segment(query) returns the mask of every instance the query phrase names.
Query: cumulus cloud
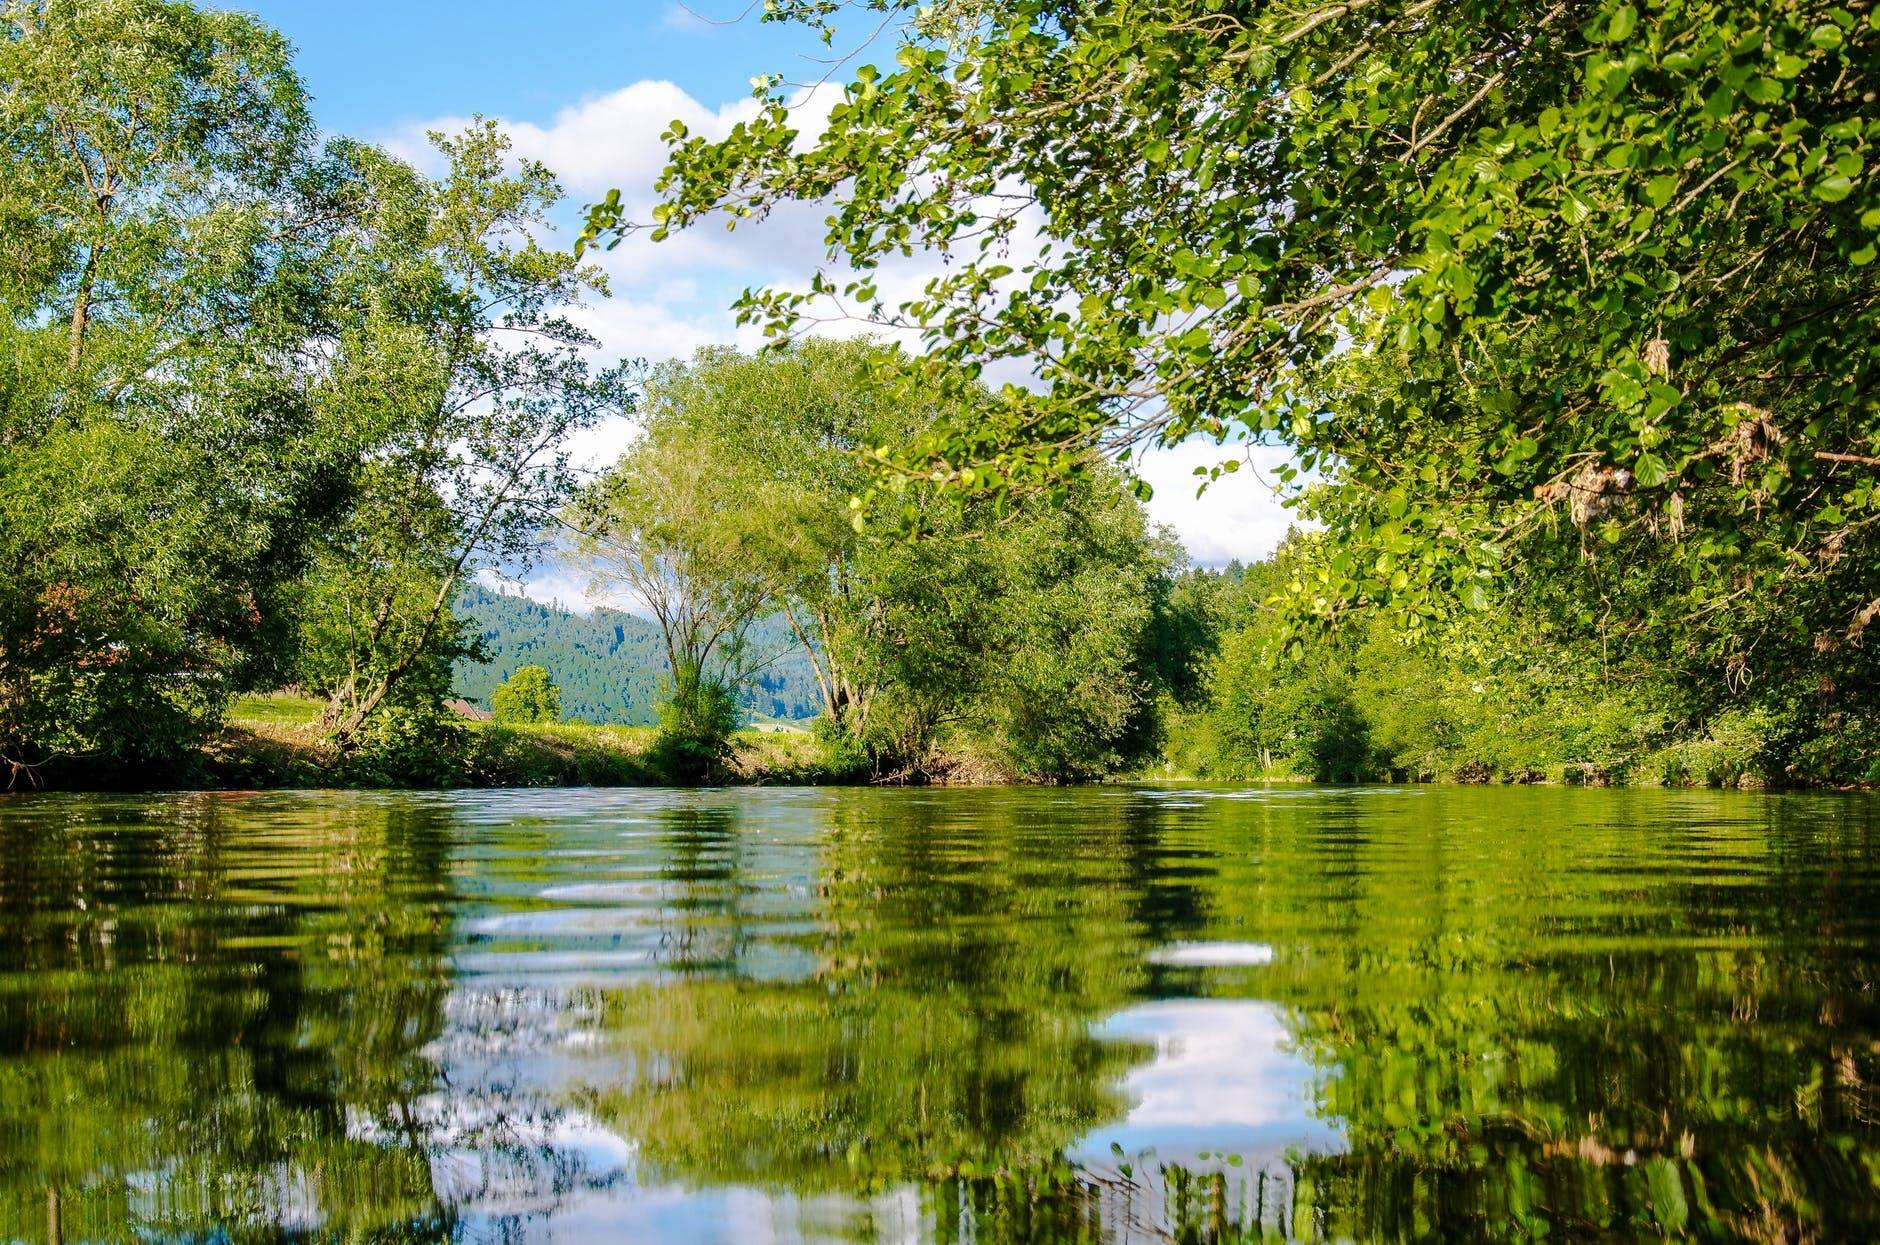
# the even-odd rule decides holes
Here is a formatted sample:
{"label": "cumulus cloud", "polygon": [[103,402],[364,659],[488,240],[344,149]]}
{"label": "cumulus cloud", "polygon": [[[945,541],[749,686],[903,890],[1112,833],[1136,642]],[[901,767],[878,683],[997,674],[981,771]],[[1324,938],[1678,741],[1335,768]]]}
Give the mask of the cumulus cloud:
{"label": "cumulus cloud", "polygon": [[[615,186],[650,198],[652,184],[665,161],[665,146],[661,136],[676,118],[690,129],[712,137],[722,137],[737,120],[756,116],[757,101],[749,98],[711,109],[675,84],[665,80],[643,80],[559,109],[549,124],[501,118],[519,155],[540,160],[558,175],[571,194],[599,196]],[[467,117],[445,116],[406,126],[387,140],[386,146],[406,157],[426,147],[425,134],[432,130],[454,131],[470,123]]]}
{"label": "cumulus cloud", "polygon": [[[826,259],[827,205],[785,203],[762,219],[727,229],[722,219],[708,220],[656,244],[645,231],[630,234],[614,249],[588,253],[606,274],[614,297],[592,302],[573,315],[600,340],[603,356],[659,360],[688,356],[701,345],[727,343],[751,350],[763,340],[757,328],[738,325],[730,306],[742,290],[768,287],[803,288]],[[518,155],[542,161],[560,177],[570,197],[558,223],[565,232],[578,226],[582,206],[618,187],[628,220],[648,221],[657,198],[653,186],[668,157],[663,135],[677,119],[694,135],[722,139],[737,122],[755,117],[759,104],[751,97],[718,104],[702,102],[671,81],[648,79],[567,105],[546,122],[501,118]],[[1293,520],[1275,494],[1244,468],[1196,497],[1193,469],[1245,453],[1238,448],[1195,444],[1145,454],[1135,467],[1156,489],[1151,516],[1175,529],[1196,561],[1207,566],[1256,558],[1274,549]],[[885,308],[896,308],[946,269],[946,259],[933,253],[892,259],[873,275]],[[428,130],[461,130],[468,118],[443,117],[406,127],[384,140],[388,148],[434,173],[438,163],[424,136]],[[595,469],[613,462],[632,433],[627,421],[612,421],[581,436],[573,449],[583,468]],[[793,120],[806,143],[820,133],[841,91],[833,85],[799,92],[792,105]],[[882,335],[918,349],[913,331],[888,332],[860,317],[866,308],[846,307],[852,318],[828,318],[814,330],[826,336]],[[1018,269],[1038,252],[1036,230],[1021,226],[1006,262]],[[568,600],[585,596],[551,574],[530,585],[531,596],[547,590]],[[1023,363],[997,365],[988,377],[1019,384],[1034,379]],[[1268,478],[1287,456],[1280,450],[1254,449],[1250,459]],[[676,3],[667,12],[666,21],[711,28]],[[828,274],[840,285],[852,275],[834,269]]]}
{"label": "cumulus cloud", "polygon": [[[1217,567],[1236,559],[1246,563],[1271,553],[1299,518],[1283,505],[1276,472],[1290,460],[1289,452],[1279,447],[1218,446],[1205,441],[1191,441],[1170,449],[1151,449],[1131,465],[1155,489],[1148,507],[1152,519],[1176,530],[1195,563]],[[1232,459],[1242,460],[1237,473],[1221,477],[1196,496],[1201,479],[1194,470],[1215,466]]]}

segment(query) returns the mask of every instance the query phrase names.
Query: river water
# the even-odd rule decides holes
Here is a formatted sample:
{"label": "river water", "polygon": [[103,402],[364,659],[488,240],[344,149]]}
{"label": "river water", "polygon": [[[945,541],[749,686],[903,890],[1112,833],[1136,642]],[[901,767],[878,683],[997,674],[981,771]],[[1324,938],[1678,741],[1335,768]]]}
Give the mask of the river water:
{"label": "river water", "polygon": [[1472,788],[1109,789],[526,791],[433,794],[287,793],[0,797],[0,1240],[696,1241],[1869,1240],[1880,1229],[1880,802],[1860,796]]}

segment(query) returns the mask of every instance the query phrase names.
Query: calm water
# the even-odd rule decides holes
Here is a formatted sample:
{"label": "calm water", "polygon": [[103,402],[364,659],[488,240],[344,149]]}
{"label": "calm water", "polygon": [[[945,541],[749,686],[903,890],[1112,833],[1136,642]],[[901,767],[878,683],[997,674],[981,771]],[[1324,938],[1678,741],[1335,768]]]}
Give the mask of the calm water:
{"label": "calm water", "polygon": [[1880,802],[1854,797],[1431,788],[1382,790],[517,792],[432,795],[270,794],[0,798],[0,1240],[439,1240],[966,1241],[1719,1239],[1845,1241],[1880,1237]]}

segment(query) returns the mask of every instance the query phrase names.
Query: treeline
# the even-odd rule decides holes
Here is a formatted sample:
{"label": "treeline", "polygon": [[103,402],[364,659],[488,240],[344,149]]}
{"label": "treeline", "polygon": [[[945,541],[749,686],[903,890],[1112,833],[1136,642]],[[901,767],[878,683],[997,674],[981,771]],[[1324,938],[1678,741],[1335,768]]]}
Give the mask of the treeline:
{"label": "treeline", "polygon": [[[1721,0],[1703,5],[1393,0],[1347,5],[1200,6],[1182,1],[1050,6],[992,1],[927,9],[850,68],[824,124],[804,133],[783,77],[765,80],[750,121],[717,139],[675,130],[655,232],[747,224],[789,204],[826,219],[827,263],[796,287],[751,290],[738,306],[764,332],[787,338],[839,310],[924,332],[931,380],[1023,363],[1039,378],[884,454],[883,478],[926,479],[971,497],[1040,493],[1081,470],[1081,450],[1256,441],[1292,451],[1282,482],[1319,481],[1299,499],[1319,544],[1282,561],[1271,612],[1257,589],[1223,621],[1216,693],[1219,764],[1241,770],[1258,754],[1319,774],[1541,773],[1569,762],[1613,771],[1841,782],[1872,776],[1880,586],[1880,23],[1871,4]],[[914,249],[947,256],[945,274],[897,297],[869,274]],[[781,0],[770,14],[835,38],[849,4]],[[592,212],[584,239],[606,242],[629,224],[611,199]],[[1258,650],[1288,655],[1289,667],[1234,660]],[[1321,747],[1297,742],[1344,718]]]}
{"label": "treeline", "polygon": [[414,750],[448,723],[441,705],[465,638],[449,605],[475,567],[526,559],[574,482],[563,447],[567,433],[631,406],[630,374],[588,363],[595,342],[566,313],[602,285],[599,272],[541,244],[559,186],[487,122],[432,139],[442,171],[431,177],[371,146],[317,135],[284,38],[247,16],[162,0],[25,1],[0,8],[0,529],[0,786],[26,781],[182,781],[237,690],[297,684],[323,697],[325,732],[341,755]]}
{"label": "treeline", "polygon": [[1164,770],[1210,779],[1307,778],[1328,781],[1428,781],[1755,786],[1872,784],[1880,781],[1880,673],[1858,648],[1841,654],[1845,683],[1824,675],[1757,682],[1715,675],[1703,658],[1652,642],[1655,636],[1583,608],[1560,568],[1532,568],[1514,580],[1519,591],[1432,621],[1413,638],[1386,616],[1360,617],[1335,630],[1297,634],[1276,602],[1315,578],[1337,551],[1323,535],[1293,533],[1273,557],[1248,566],[1188,573],[1175,589],[1185,616],[1199,622],[1201,694],[1170,714]]}
{"label": "treeline", "polygon": [[[563,715],[567,720],[597,724],[648,725],[655,723],[669,675],[658,626],[628,611],[602,607],[583,613],[470,584],[455,604],[475,651],[458,659],[453,674],[454,693],[487,710],[496,687],[520,668],[532,664],[544,666],[561,692]],[[775,621],[757,628],[753,644],[771,658],[741,691],[739,703],[746,714],[767,719],[794,720],[813,718],[820,708],[810,665],[786,627]]]}
{"label": "treeline", "polygon": [[[1500,11],[1472,11],[1460,49],[1422,47],[1427,23],[1403,23],[1406,62],[1430,67],[1424,88],[1383,98],[1370,36],[1340,17],[1287,44],[1307,78],[1341,85],[1291,102],[1331,109],[1303,141],[1247,142],[1248,128],[1306,122],[1221,109],[1221,80],[1258,113],[1272,67],[1192,28],[1182,5],[1035,41],[1020,9],[991,5],[969,59],[1009,39],[1043,60],[983,103],[991,116],[1038,99],[1041,142],[1067,122],[1088,40],[1102,62],[1171,40],[1168,110],[1133,95],[1076,124],[1158,166],[1179,140],[1184,172],[1168,181],[1007,169],[978,141],[951,148],[957,110],[925,111],[933,92],[858,84],[813,152],[777,135],[778,109],[720,145],[680,138],[662,234],[748,189],[750,212],[781,199],[848,195],[830,246],[869,267],[883,248],[996,239],[1017,226],[938,199],[908,218],[884,186],[1033,184],[1072,237],[1024,271],[968,260],[907,314],[934,329],[931,355],[799,336],[801,300],[773,291],[744,306],[787,344],[755,357],[720,348],[653,370],[603,365],[569,311],[606,290],[599,271],[545,243],[559,186],[487,122],[435,137],[437,174],[315,130],[284,39],[251,18],[168,0],[17,0],[0,14],[0,782],[187,782],[236,693],[294,686],[317,697],[323,746],[359,781],[449,781],[466,741],[446,699],[534,664],[565,685],[561,713],[657,712],[659,739],[640,772],[695,781],[728,775],[734,729],[750,711],[817,716],[821,778],[1079,781],[1160,768],[1197,776],[1842,783],[1880,780],[1875,518],[1880,512],[1873,187],[1860,147],[1880,135],[1856,106],[1873,26],[1772,24],[1742,5],[1743,53],[1813,77],[1755,78],[1763,100],[1710,87],[1698,60],[1670,63],[1621,144],[1603,103],[1581,101],[1578,55],[1538,62],[1500,137],[1461,124],[1425,160],[1383,163],[1336,101],[1347,88],[1400,133],[1486,49],[1504,49]],[[1191,436],[1287,442],[1322,482],[1297,499],[1316,528],[1258,567],[1195,573],[1103,453]],[[476,571],[524,566],[553,542],[651,619],[631,636],[624,615],[596,615],[592,642],[557,639],[548,614],[475,594]],[[1810,182],[1747,167],[1661,118],[1718,135],[1776,102],[1819,144]],[[627,452],[597,480],[578,479],[565,449],[574,430],[637,413]],[[1600,169],[1564,202],[1536,170],[1602,153]],[[1016,358],[1047,364],[1044,388],[987,387],[982,370]],[[856,160],[920,173],[829,183]],[[1684,32],[1714,52],[1717,16],[1696,15]],[[1637,265],[1627,281],[1599,276],[1592,254]],[[904,85],[936,62],[917,45],[899,73]],[[1490,194],[1503,144],[1528,145]]]}

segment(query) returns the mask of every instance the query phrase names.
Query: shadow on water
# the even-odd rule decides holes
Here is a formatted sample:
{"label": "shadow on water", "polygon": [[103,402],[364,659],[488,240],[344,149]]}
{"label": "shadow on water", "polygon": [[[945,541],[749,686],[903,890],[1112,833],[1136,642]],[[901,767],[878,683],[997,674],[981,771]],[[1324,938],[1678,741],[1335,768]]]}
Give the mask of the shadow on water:
{"label": "shadow on water", "polygon": [[1880,1228],[1880,865],[1872,800],[1570,791],[1105,789],[1085,791],[771,791],[484,793],[444,796],[35,797],[0,802],[0,1240],[827,1240],[1036,1241],[1871,1239]]}

